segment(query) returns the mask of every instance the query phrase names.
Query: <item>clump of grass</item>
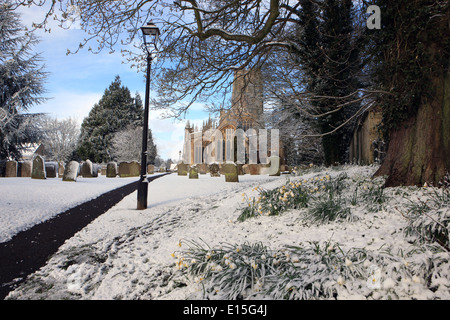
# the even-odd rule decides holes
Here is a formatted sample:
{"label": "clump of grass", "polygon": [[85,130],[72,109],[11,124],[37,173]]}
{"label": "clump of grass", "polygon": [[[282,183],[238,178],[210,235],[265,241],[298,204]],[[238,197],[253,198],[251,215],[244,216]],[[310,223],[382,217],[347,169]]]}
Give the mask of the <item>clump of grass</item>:
{"label": "clump of grass", "polygon": [[407,207],[407,213],[404,215],[408,222],[408,224],[404,231],[406,236],[413,236],[418,237],[419,242],[424,243],[437,243],[448,251],[450,251],[450,242],[449,238],[450,230],[450,189],[444,185],[440,188],[428,187],[423,188],[425,200],[419,199],[416,201],[410,200],[411,202]]}
{"label": "clump of grass", "polygon": [[[278,250],[274,250],[261,243],[227,244],[214,248],[195,241],[183,241],[184,250],[174,254],[177,268],[190,279],[200,285],[205,299],[241,299],[258,298],[281,299],[324,299],[335,298],[341,293],[354,292],[369,297],[375,292],[368,287],[368,282],[373,286],[380,288],[376,295],[379,298],[394,296],[409,296],[412,289],[406,283],[411,283],[411,277],[415,283],[422,283],[426,286],[437,290],[447,273],[437,274],[448,266],[448,259],[439,254],[432,258],[440,257],[432,267],[425,268],[420,263],[416,265],[413,255],[422,253],[415,250],[400,254],[393,254],[390,249],[371,251],[361,248],[351,248],[346,251],[337,243],[327,242],[310,242],[296,246],[287,246]],[[383,289],[382,283],[386,280],[390,283],[400,283],[404,278],[406,284]],[[374,277],[372,267],[377,266],[383,272]]]}
{"label": "clump of grass", "polygon": [[289,209],[296,209],[307,208],[306,219],[310,220],[316,223],[324,223],[338,219],[344,219],[348,220],[353,217],[342,194],[343,190],[347,187],[347,174],[344,173],[332,178],[328,175],[308,179],[293,181],[287,181],[285,185],[271,190],[266,190],[260,187],[256,187],[253,191],[257,190],[260,196],[256,197],[250,198],[244,193],[244,201],[247,205],[241,209],[241,213],[237,220],[242,222],[248,218],[265,215],[270,216],[277,215]]}

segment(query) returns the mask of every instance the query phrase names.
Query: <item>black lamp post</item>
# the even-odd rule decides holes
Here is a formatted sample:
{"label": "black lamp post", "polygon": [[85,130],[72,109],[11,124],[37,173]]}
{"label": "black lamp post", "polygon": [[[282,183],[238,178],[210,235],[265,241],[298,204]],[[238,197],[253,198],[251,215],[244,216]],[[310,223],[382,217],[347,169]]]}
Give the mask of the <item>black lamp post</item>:
{"label": "black lamp post", "polygon": [[[150,78],[152,58],[152,51],[150,47],[156,48],[156,44],[158,40],[160,32],[158,27],[152,22],[150,22],[141,28],[143,35],[144,43],[147,54],[147,64],[146,87],[145,100],[144,119],[142,141],[141,163],[140,178],[138,182],[137,203],[137,209],[142,210],[147,208],[148,185],[147,174],[147,158],[148,152],[147,148],[148,132],[149,103],[150,89]],[[147,41],[147,37],[154,40]]]}

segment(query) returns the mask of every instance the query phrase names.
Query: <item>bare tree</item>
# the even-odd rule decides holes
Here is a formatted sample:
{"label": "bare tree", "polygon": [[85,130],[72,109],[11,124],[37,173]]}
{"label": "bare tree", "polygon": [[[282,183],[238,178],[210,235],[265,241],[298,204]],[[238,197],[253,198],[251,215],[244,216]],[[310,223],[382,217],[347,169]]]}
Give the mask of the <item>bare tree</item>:
{"label": "bare tree", "polygon": [[62,120],[58,120],[57,118],[52,118],[48,116],[44,116],[41,120],[41,126],[43,133],[43,139],[42,141],[46,149],[50,154],[54,160],[66,162],[70,159],[70,157],[76,148],[80,132],[80,126],[74,119],[70,118]]}

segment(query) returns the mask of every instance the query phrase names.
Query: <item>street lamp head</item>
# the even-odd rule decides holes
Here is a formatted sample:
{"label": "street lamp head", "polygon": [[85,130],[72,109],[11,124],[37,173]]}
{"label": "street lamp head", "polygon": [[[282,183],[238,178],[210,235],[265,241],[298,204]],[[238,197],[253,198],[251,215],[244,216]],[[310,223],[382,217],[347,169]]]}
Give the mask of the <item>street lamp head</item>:
{"label": "street lamp head", "polygon": [[160,32],[159,28],[151,21],[147,23],[147,25],[141,27],[141,30],[143,34],[144,38],[144,43],[147,44],[146,38],[148,37],[146,36],[153,37],[155,45],[159,38]]}

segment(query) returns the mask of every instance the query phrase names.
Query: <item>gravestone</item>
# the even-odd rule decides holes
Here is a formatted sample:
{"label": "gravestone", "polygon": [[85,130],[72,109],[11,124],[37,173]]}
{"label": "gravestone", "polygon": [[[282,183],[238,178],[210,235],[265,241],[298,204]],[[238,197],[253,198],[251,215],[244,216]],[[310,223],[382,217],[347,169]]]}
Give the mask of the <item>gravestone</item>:
{"label": "gravestone", "polygon": [[238,169],[236,164],[231,162],[229,162],[224,164],[223,165],[223,170],[225,177],[225,181],[228,182],[239,182],[238,175]]}
{"label": "gravestone", "polygon": [[98,177],[99,171],[101,171],[101,166],[98,164],[93,164],[92,167],[93,168],[92,173],[92,177]]}
{"label": "gravestone", "polygon": [[238,175],[244,175],[244,173],[243,164],[235,164],[237,165]]}
{"label": "gravestone", "polygon": [[31,177],[32,169],[32,161],[26,160],[28,161],[24,161],[21,166],[21,177]]}
{"label": "gravestone", "polygon": [[248,164],[244,164],[243,166],[242,164],[242,169],[244,174],[250,174],[249,166]]}
{"label": "gravestone", "polygon": [[63,177],[65,168],[64,166],[64,162],[63,161],[59,161],[58,164],[58,177],[61,178]]}
{"label": "gravestone", "polygon": [[56,178],[57,176],[58,168],[58,164],[55,162],[46,162],[45,165],[46,177],[49,178]]}
{"label": "gravestone", "polygon": [[7,160],[6,165],[5,177],[17,177],[18,165],[17,161],[8,161]]}
{"label": "gravestone", "polygon": [[250,164],[249,163],[248,168],[250,175],[259,175],[260,173],[260,166],[257,164]]}
{"label": "gravestone", "polygon": [[64,172],[62,180],[65,181],[71,181],[76,182],[80,165],[79,164],[77,161],[70,161],[66,166],[64,170]]}
{"label": "gravestone", "polygon": [[117,172],[118,168],[117,167],[117,163],[115,162],[109,162],[108,164],[107,162],[106,173],[106,177],[111,178],[115,178],[117,176]]}
{"label": "gravestone", "polygon": [[189,179],[198,179],[199,177],[198,169],[194,166],[189,169]]}
{"label": "gravestone", "polygon": [[213,177],[220,177],[220,171],[219,164],[215,163],[213,163],[209,165],[210,176]]}
{"label": "gravestone", "polygon": [[276,156],[271,156],[270,158],[269,156],[270,166],[268,172],[269,176],[280,176],[280,157]]}
{"label": "gravestone", "polygon": [[177,168],[177,172],[179,176],[186,176],[188,172],[188,165],[183,162],[179,162]]}
{"label": "gravestone", "polygon": [[0,160],[0,177],[5,177],[6,171],[6,161],[4,160]]}
{"label": "gravestone", "polygon": [[101,174],[102,176],[106,176],[107,168],[107,166],[106,165],[102,165],[101,168]]}
{"label": "gravestone", "polygon": [[140,176],[140,164],[136,161],[132,161],[130,164],[130,168],[131,176],[136,177]]}
{"label": "gravestone", "polygon": [[208,170],[208,165],[205,163],[200,163],[202,164],[197,164],[196,166],[198,170],[198,173],[201,174],[207,174]]}
{"label": "gravestone", "polygon": [[81,170],[81,176],[86,178],[90,178],[93,177],[93,164],[88,158],[86,161],[82,163]]}
{"label": "gravestone", "polygon": [[147,167],[147,173],[150,174],[154,174],[154,169],[155,169],[154,165],[150,164],[148,164]]}
{"label": "gravestone", "polygon": [[134,161],[130,162],[123,162],[119,163],[119,167],[118,171],[120,177],[135,177],[140,176],[140,166],[138,162]]}
{"label": "gravestone", "polygon": [[45,162],[42,156],[38,155],[36,155],[33,160],[32,167],[31,179],[46,179],[45,164]]}

